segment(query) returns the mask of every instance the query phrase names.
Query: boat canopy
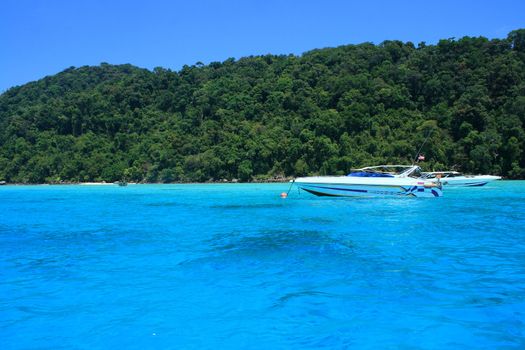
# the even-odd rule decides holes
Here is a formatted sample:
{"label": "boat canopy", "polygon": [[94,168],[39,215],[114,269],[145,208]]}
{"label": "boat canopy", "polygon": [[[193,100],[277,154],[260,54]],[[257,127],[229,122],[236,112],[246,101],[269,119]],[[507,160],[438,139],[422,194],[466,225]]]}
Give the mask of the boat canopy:
{"label": "boat canopy", "polygon": [[363,168],[354,170],[346,176],[359,177],[394,177],[413,176],[413,173],[417,173],[416,177],[420,177],[420,170],[419,166],[395,165],[381,165],[377,166],[367,167]]}

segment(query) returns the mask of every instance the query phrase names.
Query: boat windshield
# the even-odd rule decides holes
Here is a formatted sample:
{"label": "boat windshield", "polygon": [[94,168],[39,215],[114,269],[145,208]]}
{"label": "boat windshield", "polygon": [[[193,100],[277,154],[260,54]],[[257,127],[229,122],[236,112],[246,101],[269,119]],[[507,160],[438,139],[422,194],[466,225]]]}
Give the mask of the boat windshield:
{"label": "boat windshield", "polygon": [[420,178],[422,175],[421,168],[417,167],[409,174],[408,175],[409,177],[416,178]]}

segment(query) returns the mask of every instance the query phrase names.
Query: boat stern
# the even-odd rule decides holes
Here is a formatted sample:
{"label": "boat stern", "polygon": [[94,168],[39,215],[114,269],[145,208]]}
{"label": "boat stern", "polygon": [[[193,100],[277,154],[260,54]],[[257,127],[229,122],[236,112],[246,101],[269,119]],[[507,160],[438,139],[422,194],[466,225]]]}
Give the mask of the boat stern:
{"label": "boat stern", "polygon": [[416,197],[427,197],[431,198],[436,197],[443,197],[442,184],[440,181],[418,181],[416,186],[413,186],[409,192]]}

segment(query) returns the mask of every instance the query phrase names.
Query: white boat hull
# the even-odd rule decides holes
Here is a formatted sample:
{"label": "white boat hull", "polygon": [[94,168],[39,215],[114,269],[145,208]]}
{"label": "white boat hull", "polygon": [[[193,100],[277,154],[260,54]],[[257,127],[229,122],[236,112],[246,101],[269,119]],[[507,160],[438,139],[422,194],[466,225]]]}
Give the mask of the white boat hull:
{"label": "white boat hull", "polygon": [[445,178],[441,179],[443,185],[449,187],[468,187],[483,186],[490,182],[502,179],[498,176],[486,175],[477,175],[475,176],[459,176],[451,178]]}
{"label": "white boat hull", "polygon": [[360,196],[371,197],[382,197],[386,196],[407,197],[438,197],[443,196],[440,183],[404,178],[406,179],[393,178],[381,179],[381,183],[375,179],[363,178],[358,181],[351,177],[327,177],[311,177],[297,178],[295,181],[296,185],[301,189],[317,196],[350,197]]}

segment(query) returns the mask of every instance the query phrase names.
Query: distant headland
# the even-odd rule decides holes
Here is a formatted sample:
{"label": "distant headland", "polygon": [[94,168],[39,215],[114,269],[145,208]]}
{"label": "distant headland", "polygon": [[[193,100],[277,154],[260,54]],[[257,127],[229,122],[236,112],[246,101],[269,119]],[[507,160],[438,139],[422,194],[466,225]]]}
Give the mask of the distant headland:
{"label": "distant headland", "polygon": [[356,167],[386,163],[410,163],[416,149],[430,129],[432,134],[424,150],[426,170],[455,169],[470,173],[488,173],[516,179],[525,178],[525,28],[510,32],[506,40],[475,37],[441,40],[435,45],[387,40],[378,45],[367,43],[312,50],[301,55],[267,55],[185,66],[179,71],[156,68],[152,71],[128,65],[102,64],[98,66],[71,67],[56,75],[10,89],[0,95],[0,180],[9,183],[62,183],[127,181],[154,183],[223,181],[260,182],[311,174],[343,174]]}

